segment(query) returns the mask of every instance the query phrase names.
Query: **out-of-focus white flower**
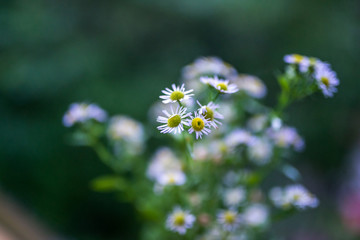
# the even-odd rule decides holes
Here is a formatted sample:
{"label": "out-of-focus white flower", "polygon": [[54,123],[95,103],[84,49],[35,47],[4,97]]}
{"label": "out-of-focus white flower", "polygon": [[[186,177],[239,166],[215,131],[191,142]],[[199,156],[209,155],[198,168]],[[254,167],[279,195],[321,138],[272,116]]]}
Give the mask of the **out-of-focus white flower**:
{"label": "out-of-focus white flower", "polygon": [[181,171],[165,171],[167,172],[163,172],[159,177],[158,175],[157,182],[160,184],[164,186],[167,185],[175,185],[179,186],[184,184],[186,181],[186,175]]}
{"label": "out-of-focus white flower", "polygon": [[255,132],[259,132],[263,130],[265,127],[268,120],[268,117],[265,115],[259,114],[261,115],[256,115],[248,120],[247,125],[247,127],[251,130]]}
{"label": "out-of-focus white flower", "polygon": [[236,75],[237,73],[235,69],[229,64],[224,62],[224,61],[219,58],[215,57],[203,57],[197,59],[191,64],[184,67],[182,72],[183,78],[183,79],[187,80],[191,80],[199,78],[200,76],[217,75],[227,78],[229,78]]}
{"label": "out-of-focus white flower", "polygon": [[221,93],[225,93],[230,94],[238,92],[239,90],[237,86],[235,84],[229,83],[229,80],[222,80],[217,77],[219,76],[216,76],[212,77],[202,77],[201,76],[200,81],[211,86],[217,90]]}
{"label": "out-of-focus white flower", "polygon": [[196,112],[195,111],[195,116],[190,116],[191,119],[188,120],[188,125],[189,125],[192,127],[188,130],[191,135],[194,131],[196,135],[196,139],[201,138],[203,134],[208,135],[211,131],[209,128],[209,121],[205,119],[205,118],[203,115]]}
{"label": "out-of-focus white flower", "polygon": [[199,101],[197,101],[197,102],[200,107],[198,111],[199,111],[199,113],[203,115],[205,119],[209,121],[209,123],[212,127],[217,128],[219,124],[220,126],[221,124],[221,122],[216,119],[221,119],[225,118],[216,110],[219,108],[219,105],[215,104],[212,102],[211,102],[206,105],[201,105]]}
{"label": "out-of-focus white flower", "polygon": [[203,161],[208,159],[209,155],[209,151],[208,147],[204,144],[199,142],[196,142],[194,145],[194,150],[193,152],[194,156],[194,160]]}
{"label": "out-of-focus white flower", "polygon": [[305,56],[297,54],[288,54],[290,55],[285,55],[284,58],[284,62],[288,63],[289,64],[297,64],[299,65],[303,63],[306,64],[308,63],[304,63],[308,61],[308,58]]}
{"label": "out-of-focus white flower", "polygon": [[291,146],[293,146],[295,150],[300,151],[303,149],[305,144],[302,138],[298,134],[296,129],[292,127],[288,127],[284,126],[278,130],[273,130],[275,129],[269,128],[267,131],[268,136],[272,139],[273,139],[276,145],[283,148],[287,148]]}
{"label": "out-of-focus white flower", "polygon": [[315,70],[314,76],[317,82],[317,84],[320,90],[321,90],[325,97],[332,97],[335,92],[337,92],[337,88],[335,88],[339,85],[339,81],[336,75],[336,73],[329,68],[327,67],[321,67]]}
{"label": "out-of-focus white flower", "polygon": [[319,202],[317,198],[309,192],[306,188],[301,185],[290,185],[281,190],[282,189],[276,188],[271,190],[269,196],[272,201],[273,201],[274,205],[285,209],[289,208],[292,206],[298,209],[314,208],[318,206]]}
{"label": "out-of-focus white flower", "polygon": [[138,122],[129,117],[125,116],[118,115],[111,118],[110,123],[108,129],[108,135],[110,139],[115,140],[123,140],[127,142],[134,143],[142,143],[144,140],[144,129],[141,123]]}
{"label": "out-of-focus white flower", "polygon": [[91,119],[97,120],[99,122],[103,122],[107,119],[107,115],[105,111],[95,104],[79,103],[74,103],[72,104],[71,104],[68,110],[63,117],[63,122],[64,126],[69,127],[73,126],[76,123],[82,123]]}
{"label": "out-of-focus white flower", "polygon": [[[219,108],[221,109],[221,113],[223,116],[224,117],[223,122],[228,123],[233,122],[236,117],[237,117],[234,104],[230,101],[223,101],[219,103]],[[223,126],[222,128],[224,128]]]}
{"label": "out-of-focus white flower", "polygon": [[224,204],[228,207],[235,207],[239,205],[245,200],[246,196],[246,192],[244,188],[242,187],[235,187],[237,188],[226,189],[224,192],[223,196]]}
{"label": "out-of-focus white flower", "polygon": [[186,113],[187,109],[183,107],[178,106],[175,111],[171,107],[171,113],[170,113],[165,110],[162,112],[164,113],[166,117],[160,116],[157,119],[158,122],[163,123],[163,125],[159,126],[158,129],[162,133],[171,133],[178,134],[184,131],[183,125],[189,125],[187,118],[192,114],[190,113]]}
{"label": "out-of-focus white flower", "polygon": [[242,74],[231,80],[236,84],[240,91],[242,91],[254,98],[262,98],[266,95],[267,91],[267,89],[265,85],[262,80],[255,76],[243,74]]}
{"label": "out-of-focus white flower", "polygon": [[251,161],[258,165],[264,165],[268,163],[271,159],[273,151],[273,147],[269,140],[265,138],[254,138],[254,139],[248,149],[248,154],[250,161]]}
{"label": "out-of-focus white flower", "polygon": [[167,172],[173,172],[182,171],[182,168],[180,160],[178,159],[171,149],[167,148],[168,147],[163,147],[156,151],[156,152],[152,158],[147,170],[147,176],[151,179],[155,180],[162,175]]}
{"label": "out-of-focus white flower", "polygon": [[193,89],[191,89],[187,91],[185,90],[185,86],[183,83],[181,86],[177,86],[174,84],[172,84],[172,89],[167,88],[164,90],[161,91],[163,92],[161,93],[166,94],[159,97],[164,100],[162,102],[166,104],[169,103],[181,102],[182,101],[190,98],[195,94],[191,94],[192,91],[193,93]]}
{"label": "out-of-focus white flower", "polygon": [[233,210],[222,210],[224,211],[220,211],[217,216],[217,222],[222,226],[223,230],[230,232],[232,232],[236,230],[240,225],[243,221],[241,217],[238,213],[237,211]]}
{"label": "out-of-focus white flower", "polygon": [[249,226],[254,227],[261,226],[267,223],[269,215],[269,210],[265,205],[261,204],[252,204],[244,210],[244,214],[243,215],[245,223]]}
{"label": "out-of-focus white flower", "polygon": [[242,144],[249,145],[251,144],[254,139],[254,137],[247,131],[243,129],[239,128],[237,128],[229,133],[225,138],[225,142],[228,147],[233,148]]}
{"label": "out-of-focus white flower", "polygon": [[180,207],[176,207],[173,211],[173,212],[169,214],[166,221],[166,225],[167,229],[172,230],[170,231],[176,232],[182,235],[184,235],[188,229],[192,228],[194,223],[196,219],[194,215],[190,214],[190,212],[186,210],[182,210]]}

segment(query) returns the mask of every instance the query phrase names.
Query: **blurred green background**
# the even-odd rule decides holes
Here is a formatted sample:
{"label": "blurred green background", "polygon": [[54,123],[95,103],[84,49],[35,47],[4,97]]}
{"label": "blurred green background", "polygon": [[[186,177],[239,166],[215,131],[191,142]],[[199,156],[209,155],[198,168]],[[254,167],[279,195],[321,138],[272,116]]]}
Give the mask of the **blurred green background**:
{"label": "blurred green background", "polygon": [[[359,136],[360,122],[359,66],[360,60],[360,2],[353,0],[205,0],[124,0],[120,1],[58,0],[3,0],[0,4],[0,130],[0,188],[27,208],[50,229],[65,238],[82,240],[103,239],[134,239],[139,229],[131,207],[123,203],[119,203],[114,195],[92,192],[88,181],[108,171],[97,159],[91,149],[70,147],[66,142],[65,136],[70,131],[62,126],[62,116],[72,101],[85,101],[96,102],[111,114],[127,114],[143,122],[147,122],[147,112],[151,104],[157,99],[161,89],[179,80],[181,67],[201,56],[217,56],[234,65],[239,72],[254,74],[263,79],[268,87],[268,95],[264,101],[273,107],[279,90],[274,75],[284,67],[283,56],[288,53],[298,53],[317,57],[331,63],[341,82],[338,95],[331,99],[325,99],[320,94],[293,105],[288,112],[288,122],[297,127],[306,140],[307,146],[305,152],[298,156],[297,165],[304,174],[304,182],[320,195],[321,208],[301,215],[278,227],[296,232],[310,229],[325,239],[349,239],[353,235],[343,228],[337,213],[337,193],[344,178],[348,155]],[[307,216],[311,221],[300,221]]]}

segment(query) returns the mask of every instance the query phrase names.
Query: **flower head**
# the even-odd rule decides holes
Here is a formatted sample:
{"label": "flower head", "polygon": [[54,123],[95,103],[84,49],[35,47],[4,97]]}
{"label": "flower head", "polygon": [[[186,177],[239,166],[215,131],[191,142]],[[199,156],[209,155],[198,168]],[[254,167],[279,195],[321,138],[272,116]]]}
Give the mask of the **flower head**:
{"label": "flower head", "polygon": [[156,180],[160,178],[160,176],[161,176],[168,172],[176,172],[181,171],[182,167],[180,161],[171,149],[166,147],[161,147],[163,148],[158,149],[154,155],[151,159],[150,163],[147,170],[147,176],[151,179]]}
{"label": "flower head", "polygon": [[191,115],[189,120],[188,121],[188,125],[192,127],[188,130],[191,135],[194,131],[196,135],[196,139],[201,138],[203,134],[208,135],[211,131],[209,128],[209,122],[203,115],[198,113],[199,112],[195,112],[195,116],[193,116]]}
{"label": "flower head", "polygon": [[233,210],[223,210],[225,211],[220,211],[217,216],[217,220],[220,225],[222,226],[225,231],[232,232],[236,230],[240,225],[242,222],[242,220],[240,216],[237,211]]}
{"label": "flower head", "polygon": [[219,76],[214,76],[213,78],[211,77],[202,77],[201,76],[200,81],[211,86],[216,89],[221,93],[225,93],[230,94],[237,92],[239,90],[237,86],[234,84],[229,83],[229,80],[222,80],[217,77]]}
{"label": "flower head", "polygon": [[336,75],[336,73],[329,68],[325,66],[319,68],[315,71],[314,76],[317,82],[317,84],[320,89],[323,93],[325,97],[332,97],[335,92],[337,92],[337,88],[335,88],[339,85],[339,81]]}
{"label": "flower head", "polygon": [[164,90],[161,91],[163,92],[161,93],[166,94],[159,97],[164,100],[162,102],[166,104],[169,103],[182,102],[180,101],[186,100],[192,97],[195,94],[191,94],[192,91],[193,93],[193,89],[186,91],[183,83],[181,86],[177,86],[174,84],[172,84],[172,89],[167,88]]}
{"label": "flower head", "polygon": [[249,226],[255,227],[263,225],[268,221],[269,211],[269,210],[265,205],[256,203],[258,204],[253,204],[246,208],[244,212],[244,219],[245,223]]}
{"label": "flower head", "polygon": [[285,62],[289,64],[297,64],[299,65],[306,62],[307,60],[308,62],[308,58],[305,56],[297,54],[288,54],[290,55],[285,55],[284,58],[284,62]]}
{"label": "flower head", "polygon": [[242,74],[233,80],[239,89],[239,90],[244,92],[248,95],[254,98],[262,98],[266,95],[267,91],[267,89],[265,85],[258,77],[249,75]]}
{"label": "flower head", "polygon": [[186,181],[186,176],[183,172],[178,170],[179,171],[167,171],[158,176],[157,182],[162,185],[164,186],[167,185],[175,185],[179,186],[184,184]]}
{"label": "flower head", "polygon": [[235,207],[245,200],[246,196],[246,192],[244,188],[242,187],[238,187],[234,188],[226,189],[223,196],[224,202],[226,206],[231,207]]}
{"label": "flower head", "polygon": [[157,128],[163,133],[172,133],[176,134],[180,133],[184,130],[183,125],[187,125],[188,127],[188,123],[186,119],[188,117],[192,114],[190,113],[186,113],[186,108],[178,106],[175,111],[171,106],[171,114],[165,110],[162,112],[164,113],[166,117],[160,116],[157,119],[158,123],[159,122],[164,124],[160,126]]}
{"label": "flower head", "polygon": [[219,108],[219,105],[215,104],[212,102],[211,102],[206,105],[201,105],[199,101],[197,101],[198,105],[200,106],[199,110],[198,110],[200,114],[204,116],[205,119],[209,121],[209,123],[212,127],[217,128],[219,124],[220,126],[221,124],[221,122],[216,119],[221,119],[225,118],[216,110]]}
{"label": "flower head", "polygon": [[83,123],[91,119],[93,119],[99,122],[103,122],[107,119],[107,115],[105,111],[95,104],[79,103],[75,103],[71,104],[68,110],[65,114],[63,118],[63,122],[64,126],[69,127],[73,126],[76,123]]}
{"label": "flower head", "polygon": [[248,149],[248,155],[251,161],[258,165],[264,165],[268,163],[271,159],[271,158],[273,151],[273,147],[269,140],[266,138],[254,138],[250,145]]}
{"label": "flower head", "polygon": [[183,210],[179,207],[176,207],[173,211],[173,212],[168,215],[166,222],[166,227],[170,230],[176,232],[177,232],[182,235],[184,235],[188,229],[192,228],[193,225],[195,221],[195,216],[189,213],[191,212]]}
{"label": "flower head", "polygon": [[267,131],[268,136],[272,139],[273,139],[276,145],[283,148],[287,148],[291,146],[293,146],[296,151],[301,151],[304,147],[305,144],[303,139],[298,134],[296,129],[292,127],[288,127],[284,126],[277,130],[273,128],[269,128]]}
{"label": "flower head", "polygon": [[144,130],[143,125],[129,117],[125,116],[116,116],[111,118],[110,123],[108,129],[108,135],[111,139],[116,140],[120,140],[122,139],[128,142],[137,143],[142,142],[144,139]]}

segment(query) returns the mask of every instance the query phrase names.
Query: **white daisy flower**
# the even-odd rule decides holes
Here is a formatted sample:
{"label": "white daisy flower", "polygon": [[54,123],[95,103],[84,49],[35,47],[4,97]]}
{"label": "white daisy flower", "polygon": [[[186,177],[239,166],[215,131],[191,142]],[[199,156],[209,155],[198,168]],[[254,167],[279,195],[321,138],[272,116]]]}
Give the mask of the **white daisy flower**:
{"label": "white daisy flower", "polygon": [[253,204],[251,205],[245,209],[243,217],[245,222],[248,226],[255,227],[265,225],[268,220],[269,214],[269,210],[265,205],[261,204]]}
{"label": "white daisy flower", "polygon": [[269,140],[265,138],[254,138],[254,139],[251,143],[248,149],[248,155],[251,162],[252,160],[255,164],[260,165],[264,165],[268,163],[271,159],[271,158],[273,151],[273,147]]}
{"label": "white daisy flower", "polygon": [[188,80],[192,80],[205,75],[219,75],[224,77],[229,78],[237,74],[237,72],[231,65],[216,57],[203,57],[196,59],[193,63],[184,67],[182,72],[183,78],[183,79]]}
{"label": "white daisy flower", "polygon": [[236,92],[239,90],[237,86],[235,84],[231,84],[230,85],[229,80],[222,80],[217,77],[219,76],[214,76],[213,78],[207,77],[202,77],[201,76],[200,81],[213,87],[219,91],[220,93],[224,93],[231,94]]}
{"label": "white daisy flower", "polygon": [[195,112],[195,116],[190,115],[191,120],[190,118],[188,121],[188,126],[191,126],[190,130],[189,128],[189,132],[191,135],[194,131],[196,135],[196,139],[201,138],[203,134],[208,135],[211,131],[209,128],[209,121],[205,119],[205,117],[197,112]]}
{"label": "white daisy flower", "polygon": [[163,123],[165,124],[160,126],[157,128],[163,133],[171,133],[178,134],[182,132],[184,130],[183,125],[189,125],[186,119],[187,117],[191,116],[191,113],[186,113],[186,108],[178,106],[175,111],[171,106],[171,114],[165,110],[162,112],[164,113],[166,117],[160,116],[157,119],[158,122]]}
{"label": "white daisy flower", "polygon": [[164,100],[162,101],[164,104],[171,103],[180,102],[184,100],[186,100],[192,97],[195,94],[191,94],[192,91],[193,93],[193,89],[186,91],[183,83],[181,86],[177,86],[174,84],[172,84],[172,90],[168,88],[167,87],[164,91],[163,89],[161,93],[166,94],[159,97]]}
{"label": "white daisy flower", "polygon": [[325,97],[332,97],[335,92],[337,92],[336,86],[340,85],[339,84],[339,81],[336,75],[336,73],[329,68],[327,67],[321,67],[315,70],[314,76],[317,82],[317,84],[320,89],[323,93]]}
{"label": "white daisy flower", "polygon": [[115,116],[111,118],[110,123],[108,129],[108,135],[111,139],[116,140],[124,139],[125,141],[132,142],[136,143],[141,142],[144,140],[144,129],[141,123],[138,122],[129,117],[118,115],[120,116]]}
{"label": "white daisy flower", "polygon": [[233,210],[222,210],[224,211],[220,211],[217,216],[217,221],[222,227],[225,231],[232,232],[236,230],[240,225],[242,223],[242,219],[238,213],[237,211]]}
{"label": "white daisy flower", "polygon": [[155,180],[159,178],[162,175],[167,172],[174,172],[181,171],[182,167],[181,162],[171,149],[166,147],[162,147],[156,151],[154,155],[151,159],[150,163],[147,170],[147,176],[151,179]]}
{"label": "white daisy flower", "polygon": [[221,122],[216,119],[221,119],[225,118],[216,110],[219,108],[219,105],[215,104],[212,102],[211,102],[206,105],[201,105],[199,101],[197,101],[197,102],[200,107],[198,111],[199,111],[199,113],[203,115],[205,119],[209,121],[209,123],[212,127],[217,128],[219,124],[220,126],[221,124]]}
{"label": "white daisy flower", "polygon": [[246,196],[246,192],[244,188],[242,187],[235,187],[237,188],[226,189],[224,193],[223,198],[224,204],[228,207],[235,207],[237,206],[245,200]]}
{"label": "white daisy flower", "polygon": [[192,228],[193,225],[196,219],[194,215],[190,214],[190,212],[185,210],[183,210],[179,207],[176,207],[171,214],[168,215],[166,222],[166,227],[170,230],[174,232],[176,232],[182,235],[184,235],[188,229]]}
{"label": "white daisy flower", "polygon": [[288,186],[283,189],[276,187],[271,190],[269,196],[275,206],[280,207],[286,209],[290,208],[292,206],[298,209],[313,208],[317,207],[319,203],[318,199],[309,192],[306,188],[301,185],[297,184],[298,185],[292,185]]}
{"label": "white daisy flower", "polygon": [[289,64],[297,64],[299,65],[308,61],[308,58],[305,56],[297,54],[288,54],[290,55],[285,55],[284,58],[284,62],[285,62]]}
{"label": "white daisy flower", "polygon": [[167,185],[174,185],[178,186],[183,185],[186,181],[186,175],[181,171],[168,171],[163,173],[158,177],[157,181],[158,183],[164,186]]}
{"label": "white daisy flower", "polygon": [[71,104],[68,110],[63,117],[63,122],[64,126],[69,127],[73,126],[76,123],[83,123],[91,119],[93,119],[99,122],[103,122],[107,119],[107,115],[105,111],[95,104],[79,103],[74,103],[72,104]]}
{"label": "white daisy flower", "polygon": [[240,75],[232,81],[236,84],[240,91],[243,91],[248,95],[254,98],[262,98],[266,95],[267,91],[267,89],[264,83],[259,78],[255,76],[248,75],[242,74],[244,75]]}

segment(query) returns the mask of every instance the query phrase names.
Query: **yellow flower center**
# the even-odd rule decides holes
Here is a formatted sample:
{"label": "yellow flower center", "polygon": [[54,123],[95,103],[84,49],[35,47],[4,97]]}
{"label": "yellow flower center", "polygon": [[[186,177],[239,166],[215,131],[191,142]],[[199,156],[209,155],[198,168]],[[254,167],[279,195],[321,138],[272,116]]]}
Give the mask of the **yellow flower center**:
{"label": "yellow flower center", "polygon": [[299,200],[301,196],[299,194],[295,194],[293,197],[294,200],[297,201]]}
{"label": "yellow flower center", "polygon": [[314,66],[316,64],[317,60],[316,58],[309,58],[310,64],[312,66]]}
{"label": "yellow flower center", "polygon": [[205,126],[205,124],[203,120],[201,118],[197,117],[193,119],[192,122],[192,126],[194,130],[198,132],[199,131],[203,130]]}
{"label": "yellow flower center", "polygon": [[171,93],[170,98],[172,101],[178,101],[184,98],[184,93],[180,91],[175,91]]}
{"label": "yellow flower center", "polygon": [[168,124],[167,122],[168,127],[173,128],[179,126],[180,122],[181,124],[181,119],[180,115],[175,115],[173,116],[168,119]]}
{"label": "yellow flower center", "polygon": [[184,213],[176,213],[174,217],[174,222],[173,222],[175,226],[183,226],[185,223],[185,217]]}
{"label": "yellow flower center", "polygon": [[214,111],[208,107],[206,107],[206,111],[202,114],[205,118],[206,119],[210,121],[213,121],[214,119]]}
{"label": "yellow flower center", "polygon": [[233,212],[227,211],[226,213],[225,211],[224,217],[224,221],[229,224],[233,224],[235,222],[236,218],[236,216]]}
{"label": "yellow flower center", "polygon": [[294,54],[293,56],[295,64],[296,63],[301,63],[301,62],[304,58],[304,57],[298,54]]}
{"label": "yellow flower center", "polygon": [[169,184],[175,184],[176,181],[174,176],[172,175],[170,175],[168,181]]}
{"label": "yellow flower center", "polygon": [[323,77],[322,76],[321,81],[326,87],[329,87],[330,83],[329,79],[327,77]]}
{"label": "yellow flower center", "polygon": [[221,90],[226,91],[228,88],[227,84],[223,83],[219,83],[218,85],[217,83],[217,88],[219,88]]}

